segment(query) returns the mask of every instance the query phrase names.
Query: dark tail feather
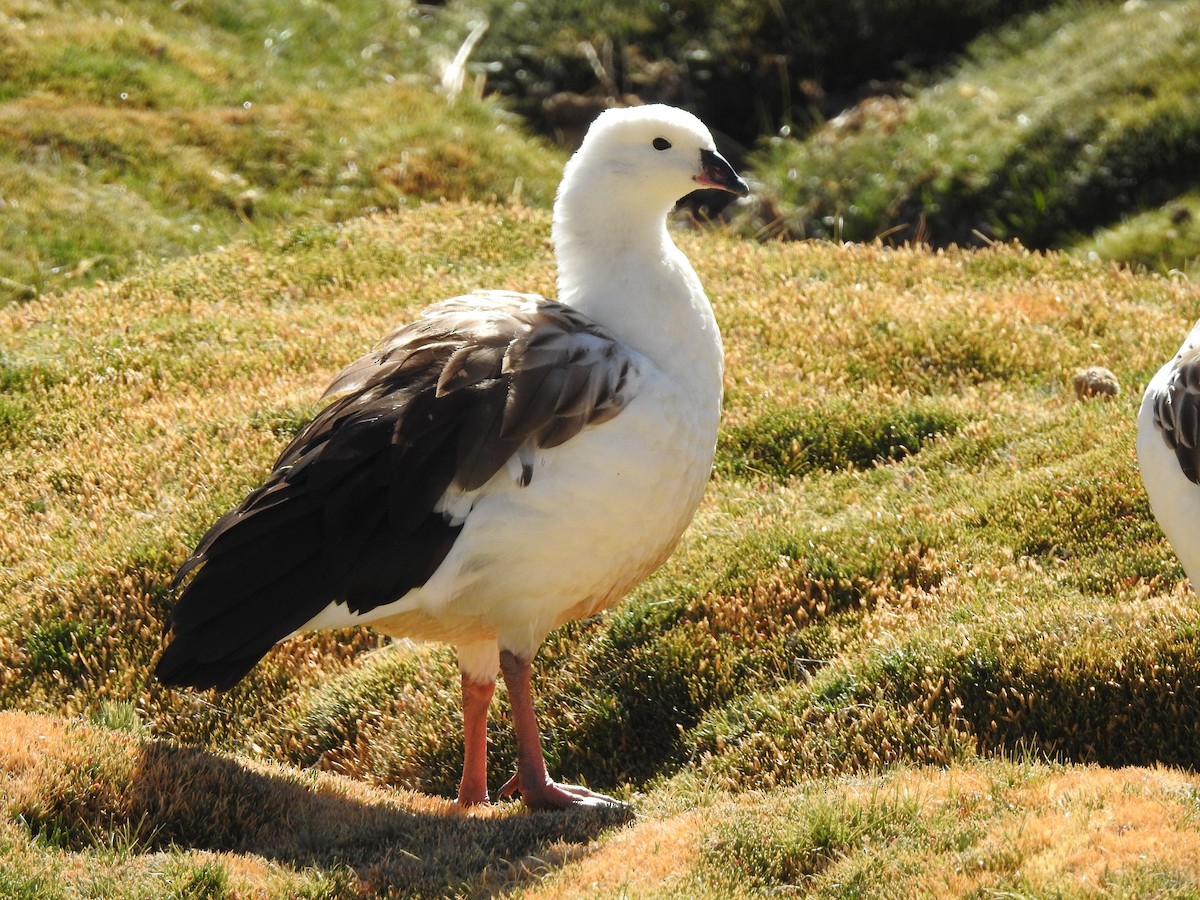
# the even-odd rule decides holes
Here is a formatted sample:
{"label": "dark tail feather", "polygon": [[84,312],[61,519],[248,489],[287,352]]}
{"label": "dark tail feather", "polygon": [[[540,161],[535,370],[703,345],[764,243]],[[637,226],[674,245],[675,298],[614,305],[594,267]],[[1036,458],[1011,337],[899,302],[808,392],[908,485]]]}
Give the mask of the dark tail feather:
{"label": "dark tail feather", "polygon": [[443,562],[461,529],[435,508],[455,474],[456,446],[469,397],[457,399],[444,410],[434,405],[435,374],[411,391],[427,390],[428,400],[409,408],[410,391],[402,384],[383,392],[373,389],[327,407],[285,451],[267,481],[211,527],[175,577],[178,599],[166,623],[168,641],[156,665],[156,676],[165,684],[224,690],[234,685],[280,640],[297,631],[331,604],[339,601],[358,614],[392,602],[426,581]]}
{"label": "dark tail feather", "polygon": [[175,638],[162,652],[155,669],[155,677],[165,685],[177,687],[192,687],[200,690],[213,688],[220,691],[228,690],[241,680],[266,653],[270,648],[269,644],[256,653],[252,653],[236,658],[228,658],[204,663],[198,659],[190,646],[191,642],[185,638]]}

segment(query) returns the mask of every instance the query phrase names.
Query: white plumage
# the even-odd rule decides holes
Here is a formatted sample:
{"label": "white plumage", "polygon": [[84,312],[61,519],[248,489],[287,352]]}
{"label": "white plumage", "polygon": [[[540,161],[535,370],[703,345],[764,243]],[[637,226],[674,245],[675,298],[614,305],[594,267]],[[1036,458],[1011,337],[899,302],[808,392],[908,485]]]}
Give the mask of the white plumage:
{"label": "white plumage", "polygon": [[1200,440],[1200,322],[1196,323],[1176,355],[1159,370],[1146,388],[1138,417],[1137,450],[1141,474],[1154,514],[1183,565],[1194,590],[1200,590]]}
{"label": "white plumage", "polygon": [[528,805],[542,807],[615,802],[582,788],[557,785],[546,774],[529,692],[530,661],[551,628],[610,606],[667,558],[694,514],[710,472],[722,397],[722,346],[715,318],[695,272],[668,235],[666,218],[676,200],[700,186],[747,192],[696,117],[668,107],[651,106],[603,113],[566,167],[554,210],[553,235],[559,269],[559,302],[508,292],[481,292],[438,303],[338,376],[327,391],[330,404],[284,451],[266,483],[210,529],[176,579],[186,585],[169,623],[174,638],[159,660],[158,676],[168,683],[224,688],[236,682],[279,639],[297,631],[364,623],[388,634],[454,643],[463,673],[466,760],[458,799],[465,804],[487,802],[485,716],[499,669],[508,683],[519,747],[518,772],[500,793],[520,792]]}

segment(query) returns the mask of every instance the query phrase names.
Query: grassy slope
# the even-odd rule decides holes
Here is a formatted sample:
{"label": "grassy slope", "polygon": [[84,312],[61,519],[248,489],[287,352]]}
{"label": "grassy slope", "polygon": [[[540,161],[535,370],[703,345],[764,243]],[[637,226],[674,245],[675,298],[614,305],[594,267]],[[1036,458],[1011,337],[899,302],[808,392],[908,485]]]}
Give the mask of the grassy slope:
{"label": "grassy slope", "polygon": [[978,236],[1019,240],[1031,247],[1080,245],[1105,257],[1141,263],[1160,271],[1194,265],[1200,254],[1195,195],[1200,164],[1200,117],[1195,99],[1200,89],[1200,3],[1151,0],[1134,4],[1065,4],[975,41],[965,62],[950,76],[901,99],[877,99],[834,121],[803,143],[779,138],[763,149],[755,162],[780,217],[769,226],[794,233],[868,241],[886,232],[898,239],[924,238],[935,244],[978,244]]}
{"label": "grassy slope", "polygon": [[[848,885],[881,896],[915,884],[948,897],[975,890],[1088,895],[1200,890],[1194,842],[1196,791],[1183,770],[1102,766],[1199,765],[1200,606],[1148,512],[1131,449],[1139,387],[1178,343],[1197,307],[1194,284],[1008,249],[944,253],[811,243],[752,245],[720,233],[680,235],[714,299],[728,345],[728,402],[716,476],[697,521],[677,555],[618,611],[552,636],[539,660],[540,703],[556,771],[637,800],[642,818],[629,830],[590,816],[528,816],[508,805],[472,818],[424,795],[451,796],[460,760],[454,662],[446,649],[387,647],[358,632],[300,638],[277,649],[243,686],[220,698],[165,691],[148,682],[171,571],[204,527],[257,480],[336,368],[417,306],[474,285],[552,290],[547,215],[527,209],[445,204],[345,224],[300,226],[99,287],[44,298],[0,313],[0,566],[0,736],[0,892],[15,896],[243,894],[337,896],[380,890],[423,895],[537,887],[548,894],[747,895],[801,882],[817,894]],[[1075,368],[1109,365],[1125,387],[1116,401],[1076,402],[1068,383]],[[503,702],[493,713],[493,784],[507,775],[513,753]]]}
{"label": "grassy slope", "polygon": [[492,106],[465,100],[452,104],[428,89],[428,73],[464,36],[457,30],[403,2],[295,4],[281,0],[171,4],[148,0],[51,3],[38,0],[1,0],[0,22],[0,302],[126,273],[132,265],[207,249],[286,220],[339,220],[366,210],[395,208],[410,199],[522,197],[533,204],[549,203],[562,160],[527,138]]}
{"label": "grassy slope", "polygon": [[[1197,603],[1149,515],[1131,456],[1137,388],[1175,347],[1197,306],[1194,286],[1003,249],[973,254],[808,245],[749,246],[718,233],[683,238],[717,304],[730,351],[727,413],[716,476],[700,517],[677,556],[620,610],[553,637],[540,658],[541,705],[557,772],[637,799],[641,818],[629,829],[601,816],[529,816],[510,805],[467,817],[448,806],[460,759],[453,658],[442,648],[385,647],[365,632],[308,637],[280,646],[240,689],[220,698],[165,692],[148,682],[172,571],[207,524],[247,490],[309,413],[324,379],[416,306],[477,285],[552,290],[546,216],[516,207],[448,204],[334,226],[361,208],[402,206],[403,197],[472,196],[547,200],[559,160],[509,131],[492,152],[496,110],[464,101],[453,108],[404,75],[462,37],[400,4],[0,2],[0,197],[4,197],[0,300],[128,272],[131,265],[236,240],[232,247],[0,311],[0,701],[0,897],[433,896],[528,889],[550,896],[750,896],[800,884],[817,894],[862,893],[1196,894],[1196,792],[1186,769],[1113,766],[1197,766]],[[1069,373],[1094,361],[1114,368],[1126,390],[1114,403],[1074,403]],[[493,716],[493,783],[507,776],[513,752],[502,701]]]}

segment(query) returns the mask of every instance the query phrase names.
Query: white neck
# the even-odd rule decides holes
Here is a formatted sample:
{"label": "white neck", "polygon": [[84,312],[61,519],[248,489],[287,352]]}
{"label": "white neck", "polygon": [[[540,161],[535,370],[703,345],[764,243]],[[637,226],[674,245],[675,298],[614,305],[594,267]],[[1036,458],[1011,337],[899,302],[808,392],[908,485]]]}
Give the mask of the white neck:
{"label": "white neck", "polygon": [[692,266],[671,239],[665,223],[671,204],[641,198],[615,196],[602,185],[582,185],[564,178],[564,187],[554,207],[553,235],[559,271],[558,298],[600,324],[667,373],[720,401],[723,364],[721,339],[712,309]]}

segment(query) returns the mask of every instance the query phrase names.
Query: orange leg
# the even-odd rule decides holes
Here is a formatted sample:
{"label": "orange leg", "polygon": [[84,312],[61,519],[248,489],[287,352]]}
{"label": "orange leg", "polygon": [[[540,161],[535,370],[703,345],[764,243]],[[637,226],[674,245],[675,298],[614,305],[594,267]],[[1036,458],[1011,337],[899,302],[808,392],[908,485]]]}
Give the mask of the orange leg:
{"label": "orange leg", "polygon": [[462,806],[471,806],[489,803],[487,783],[487,723],[488,711],[495,687],[495,681],[480,684],[463,673],[461,681],[464,725],[464,765],[458,793],[458,803]]}
{"label": "orange leg", "polygon": [[517,773],[501,788],[499,796],[504,798],[518,792],[527,806],[533,809],[566,808],[571,806],[622,807],[626,805],[613,798],[578,786],[557,784],[550,778],[546,768],[531,692],[531,661],[520,659],[506,649],[500,653],[500,666],[508,691],[518,749]]}

